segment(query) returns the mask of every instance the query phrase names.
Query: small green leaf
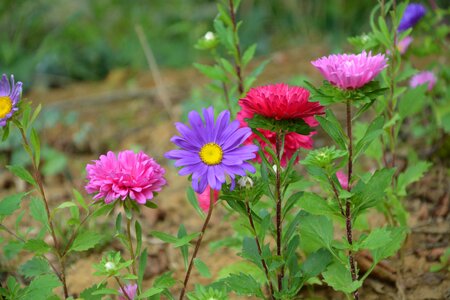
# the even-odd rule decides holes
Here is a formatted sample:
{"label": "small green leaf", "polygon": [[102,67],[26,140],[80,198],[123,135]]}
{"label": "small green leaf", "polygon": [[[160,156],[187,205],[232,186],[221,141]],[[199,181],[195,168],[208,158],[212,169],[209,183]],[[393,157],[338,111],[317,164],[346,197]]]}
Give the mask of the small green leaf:
{"label": "small green leaf", "polygon": [[37,168],[39,167],[41,155],[41,148],[40,139],[38,134],[34,128],[31,129],[31,134],[30,141],[34,151],[34,157],[36,164]]}
{"label": "small green leaf", "polygon": [[305,281],[322,273],[332,261],[332,255],[327,249],[321,248],[315,252],[308,255],[306,259],[302,265],[300,269],[304,278],[302,279]]}
{"label": "small green leaf", "polygon": [[54,289],[62,285],[58,278],[53,274],[46,274],[44,275],[38,276],[32,281],[31,281],[30,285],[26,288],[25,293],[21,299],[26,300],[46,299],[52,295]]}
{"label": "small green leaf", "polygon": [[308,135],[313,129],[304,121],[302,119],[276,120],[275,119],[262,116],[255,113],[251,119],[246,119],[249,127],[253,129],[263,129],[268,130],[274,132],[294,132],[303,135]]}
{"label": "small green leaf", "polygon": [[137,299],[141,299],[146,298],[160,294],[165,290],[163,288],[159,288],[153,287],[151,288],[146,290],[141,294],[137,297],[135,298]]}
{"label": "small green leaf", "polygon": [[[188,266],[188,247],[189,247],[186,243],[186,245],[180,247],[180,249],[183,259],[185,267],[186,270]],[[177,236],[179,240],[180,239],[184,237],[187,236],[187,232],[183,224],[180,224]]]}
{"label": "small green leaf", "polygon": [[74,189],[72,191],[75,199],[80,205],[83,208],[87,211],[89,211],[89,208],[84,199],[84,198],[78,190]]}
{"label": "small green leaf", "polygon": [[202,233],[198,232],[195,232],[197,233],[194,233],[187,235],[182,238],[177,240],[177,242],[172,246],[176,247],[174,248],[179,247],[189,244],[190,241],[197,237]]}
{"label": "small green leaf", "polygon": [[211,274],[206,264],[198,258],[195,258],[194,260],[194,264],[197,269],[201,275],[202,276],[206,278],[211,278]]}
{"label": "small green leaf", "polygon": [[136,254],[139,254],[141,250],[142,244],[142,228],[138,220],[136,220],[135,223],[135,230],[137,243],[136,244],[136,250],[135,248]]}
{"label": "small green leaf", "polygon": [[32,176],[24,167],[18,165],[14,165],[12,166],[7,166],[8,169],[15,175],[25,181],[33,185],[33,186],[37,186],[37,184],[33,177]]}
{"label": "small green leaf", "polygon": [[139,258],[138,278],[138,286],[142,286],[142,282],[143,280],[146,267],[147,263],[147,248],[145,248],[142,252]]}
{"label": "small green leaf", "polygon": [[348,294],[353,292],[362,286],[362,281],[353,281],[350,272],[345,266],[338,262],[336,262],[327,267],[325,272],[322,273],[325,282],[335,290],[337,291],[341,291]]}
{"label": "small green leaf", "polygon": [[42,240],[38,239],[31,239],[27,241],[24,246],[24,249],[32,252],[36,254],[37,255],[41,255],[50,252],[52,249],[49,245]]}
{"label": "small green leaf", "polygon": [[332,111],[328,109],[326,112],[326,117],[318,116],[317,115],[316,119],[320,124],[321,126],[325,131],[336,143],[340,148],[341,149],[346,149],[346,143],[347,139],[343,131],[341,126],[334,115]]}
{"label": "small green leaf", "polygon": [[370,232],[368,236],[361,240],[359,244],[359,248],[364,249],[374,250],[379,248],[381,247],[385,247],[392,242],[391,232],[386,228],[376,228]]}
{"label": "small green leaf", "polygon": [[422,178],[424,174],[428,171],[432,164],[428,162],[424,161],[420,161],[410,166],[403,172],[399,175],[396,188],[398,196],[406,196],[406,189],[410,184],[415,182]]}
{"label": "small green leaf", "polygon": [[52,272],[50,269],[48,262],[43,258],[39,257],[33,257],[33,258],[25,263],[19,267],[19,273],[27,278],[30,278],[45,274],[48,274]]}
{"label": "small green leaf", "polygon": [[250,62],[254,55],[256,50],[257,45],[255,44],[254,44],[248,48],[247,49],[244,53],[242,57],[242,66],[244,67]]}
{"label": "small green leaf", "polygon": [[200,207],[196,195],[195,191],[191,188],[193,187],[188,187],[186,192],[187,198],[189,202],[196,211],[201,217],[204,217],[204,213]]}
{"label": "small green leaf", "polygon": [[37,221],[44,225],[48,232],[50,230],[48,221],[47,217],[47,213],[42,199],[34,197],[32,197],[31,200],[29,208],[30,208],[30,213],[33,218]]}
{"label": "small green leaf", "polygon": [[79,233],[74,240],[69,250],[70,251],[85,251],[94,247],[103,239],[103,236],[98,233],[90,231],[85,231],[80,233]]}
{"label": "small green leaf", "polygon": [[376,139],[383,133],[384,118],[385,117],[381,115],[371,122],[366,131],[363,137],[357,142],[354,150],[354,154],[353,161],[356,161],[357,157],[362,153],[365,151],[372,141]]}
{"label": "small green leaf", "polygon": [[16,210],[20,208],[20,205],[23,198],[28,193],[17,193],[19,194],[14,194],[6,197],[0,201],[0,221],[6,216],[12,215]]}
{"label": "small green leaf", "polygon": [[151,231],[150,234],[156,238],[157,238],[165,242],[170,243],[174,243],[178,242],[179,239],[169,234],[163,232],[155,231]]}
{"label": "small green leaf", "polygon": [[409,88],[401,98],[398,102],[398,110],[400,115],[403,119],[414,115],[423,110],[424,107],[427,101],[426,93],[427,89],[427,84],[419,86],[415,88]]}
{"label": "small green leaf", "polygon": [[405,228],[399,227],[395,227],[397,228],[389,228],[389,230],[391,238],[392,243],[388,243],[383,247],[378,248],[372,251],[373,259],[375,263],[377,263],[383,259],[387,258],[395,254],[400,248],[403,244],[406,237],[406,232]]}
{"label": "small green leaf", "polygon": [[222,69],[218,66],[211,66],[194,63],[194,67],[209,78],[214,80],[218,80],[223,82],[227,82],[229,80],[228,79],[226,75]]}
{"label": "small green leaf", "polygon": [[321,246],[329,249],[333,240],[333,225],[330,219],[324,216],[318,216],[308,215],[302,217],[300,221],[300,236],[305,240],[316,243]]}

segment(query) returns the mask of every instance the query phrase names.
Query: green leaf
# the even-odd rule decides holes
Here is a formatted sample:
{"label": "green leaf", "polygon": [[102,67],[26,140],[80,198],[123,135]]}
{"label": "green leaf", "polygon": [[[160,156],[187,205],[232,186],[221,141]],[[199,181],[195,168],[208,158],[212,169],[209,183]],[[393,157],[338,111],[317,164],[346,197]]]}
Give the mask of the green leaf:
{"label": "green leaf", "polygon": [[346,149],[346,143],[347,139],[344,133],[340,124],[331,110],[327,109],[326,113],[326,117],[318,116],[316,116],[316,119],[324,130],[333,140],[340,148],[341,149]]}
{"label": "green leaf", "polygon": [[84,231],[80,233],[79,233],[74,240],[69,250],[70,251],[85,251],[94,247],[103,239],[103,236],[98,233],[90,231]]}
{"label": "green leaf", "polygon": [[189,202],[196,211],[201,217],[204,217],[204,213],[200,207],[196,195],[195,191],[191,188],[193,187],[188,187],[186,192],[187,198]]}
{"label": "green leaf", "polygon": [[41,148],[40,139],[38,134],[34,128],[31,129],[31,134],[30,141],[34,151],[34,157],[36,164],[37,168],[39,167],[41,155]]}
{"label": "green leaf", "polygon": [[261,263],[261,257],[258,251],[257,245],[255,240],[254,238],[244,237],[242,250],[241,255],[244,258],[254,263],[258,266],[262,266]]}
{"label": "green leaf", "polygon": [[163,232],[155,231],[151,231],[150,234],[156,238],[157,238],[165,242],[170,243],[174,243],[178,242],[179,239],[173,236]]}
{"label": "green leaf", "polygon": [[14,194],[6,197],[1,200],[0,203],[0,222],[6,216],[12,215],[14,212],[20,208],[20,205],[23,198],[28,193],[17,193],[19,194]]}
{"label": "green leaf", "polygon": [[257,297],[264,298],[264,296],[261,290],[261,284],[255,280],[252,276],[246,274],[240,273],[238,274],[231,274],[227,277],[222,280],[232,291],[239,295],[244,296],[251,296],[253,295]]}
{"label": "green leaf", "polygon": [[382,202],[385,196],[385,190],[390,186],[395,169],[384,169],[376,171],[367,183],[362,180],[361,179],[352,191],[354,195],[352,199],[352,202],[355,206],[353,213],[353,217],[356,218],[361,212]]}
{"label": "green leaf", "polygon": [[33,186],[37,186],[37,184],[33,177],[32,176],[24,167],[18,165],[15,165],[11,166],[7,166],[7,170],[8,169],[15,175],[25,181],[33,185]]}
{"label": "green leaf", "polygon": [[206,278],[211,278],[211,274],[206,264],[198,258],[195,258],[194,260],[194,264],[197,269],[201,275],[202,276]]}
{"label": "green leaf", "polygon": [[148,256],[147,252],[147,248],[145,248],[142,252],[139,258],[138,278],[138,286],[142,286],[142,283],[146,267],[147,263],[147,256]]}
{"label": "green leaf", "polygon": [[92,292],[92,295],[119,295],[119,291],[115,289],[107,288],[100,288],[102,289],[97,289],[97,290]]}
{"label": "green leaf", "polygon": [[307,135],[313,130],[306,122],[301,119],[297,119],[275,120],[275,119],[262,116],[255,113],[251,119],[246,119],[249,127],[253,129],[263,129],[268,130],[274,132],[294,132],[303,135]]}
{"label": "green leaf", "polygon": [[104,283],[99,285],[95,284],[90,287],[86,289],[81,292],[80,297],[81,299],[92,300],[102,300],[102,295],[94,295],[92,294],[98,290],[104,289],[106,286],[106,284]]}
{"label": "green leaf", "polygon": [[72,190],[74,197],[74,198],[80,205],[83,208],[87,211],[89,211],[89,208],[85,201],[84,197],[81,194],[78,190],[74,189]]}
{"label": "green leaf", "polygon": [[255,44],[254,44],[248,48],[247,49],[244,53],[242,57],[242,66],[244,67],[250,62],[254,55],[256,50],[257,45]]}
{"label": "green leaf", "polygon": [[172,246],[176,247],[174,248],[179,247],[189,244],[189,242],[193,239],[197,237],[201,234],[200,232],[196,232],[185,236],[183,238],[177,239],[177,242]]}
{"label": "green leaf", "polygon": [[[186,270],[188,266],[188,262],[189,256],[188,249],[189,245],[187,244],[185,245],[180,247],[180,249],[183,259],[185,267]],[[184,237],[187,236],[187,232],[183,224],[180,224],[177,236],[179,240],[180,239]]]}
{"label": "green leaf", "polygon": [[167,272],[157,277],[154,281],[153,286],[156,287],[165,289],[171,287],[177,283],[177,279],[176,281],[172,276],[172,272]]}
{"label": "green leaf", "polygon": [[214,80],[218,80],[223,82],[227,82],[228,78],[222,69],[218,66],[217,65],[213,66],[204,65],[196,63],[193,63],[194,67],[209,78]]}
{"label": "green leaf", "polygon": [[46,299],[52,295],[54,289],[62,285],[58,278],[53,274],[45,274],[47,275],[42,275],[35,278],[26,289],[25,293],[21,299],[26,300]]}
{"label": "green leaf", "polygon": [[338,262],[335,262],[329,266],[322,274],[324,281],[336,291],[341,291],[345,293],[349,294],[361,287],[362,283],[361,281],[353,281],[350,272],[345,266]]}
{"label": "green leaf", "polygon": [[409,88],[401,98],[398,102],[398,110],[400,115],[403,119],[414,115],[422,111],[427,101],[426,93],[427,89],[427,84],[419,86],[415,88]]}
{"label": "green leaf", "polygon": [[406,189],[410,184],[415,182],[421,179],[426,172],[428,171],[432,164],[428,162],[424,161],[420,161],[408,167],[404,172],[399,175],[396,188],[397,194],[400,196],[406,196]]}
{"label": "green leaf", "polygon": [[406,237],[406,232],[405,228],[401,227],[397,227],[395,228],[389,228],[389,230],[391,238],[392,243],[388,243],[383,247],[378,248],[372,251],[372,254],[374,262],[377,263],[383,259],[387,258],[393,255],[400,249],[403,244]]}
{"label": "green leaf", "polygon": [[66,202],[61,203],[59,206],[54,209],[55,210],[63,209],[64,208],[76,207],[78,206],[74,203],[70,201],[66,201]]}
{"label": "green leaf", "polygon": [[371,231],[368,236],[362,239],[357,243],[360,249],[365,249],[374,250],[383,247],[385,247],[392,242],[391,232],[385,227],[383,228],[377,228]]}
{"label": "green leaf", "polygon": [[302,265],[300,269],[303,275],[303,280],[306,281],[310,278],[317,276],[324,271],[327,267],[332,261],[332,255],[327,249],[321,248],[315,252],[308,255],[306,259]]}
{"label": "green leaf", "polygon": [[141,299],[146,298],[160,294],[165,290],[162,288],[153,287],[151,288],[146,290],[141,294],[137,297],[135,298],[137,299]]}
{"label": "green leaf", "polygon": [[7,122],[5,127],[3,127],[3,132],[1,140],[2,142],[6,141],[9,136],[10,132],[10,127],[9,122]]}
{"label": "green leaf", "polygon": [[313,215],[319,215],[331,217],[332,216],[341,216],[337,206],[333,207],[324,199],[316,194],[310,193],[306,193],[298,200],[298,206],[307,212]]}
{"label": "green leaf", "polygon": [[136,246],[135,252],[138,256],[139,255],[142,247],[142,228],[138,220],[135,221],[135,225],[136,241],[137,241]]}
{"label": "green leaf", "polygon": [[41,255],[50,252],[52,249],[49,245],[42,240],[38,239],[31,239],[27,241],[24,246],[24,249],[32,252],[36,254],[37,255]]}
{"label": "green leaf", "polygon": [[318,216],[308,215],[301,218],[300,223],[300,235],[304,241],[308,241],[317,243],[321,246],[329,249],[333,240],[333,226],[332,221],[328,218],[324,216]]}
{"label": "green leaf", "polygon": [[356,144],[355,148],[354,153],[353,161],[356,161],[357,157],[362,153],[365,151],[372,141],[376,139],[383,133],[384,118],[385,117],[381,115],[371,122],[364,135]]}
{"label": "green leaf", "polygon": [[50,230],[48,221],[47,217],[47,213],[43,202],[40,198],[32,197],[30,204],[30,213],[33,218],[37,221],[43,224],[47,230],[48,231]]}
{"label": "green leaf", "polygon": [[44,258],[38,257],[33,257],[32,259],[23,264],[19,267],[19,274],[27,278],[30,278],[45,274],[49,274],[53,271],[51,271],[48,263]]}

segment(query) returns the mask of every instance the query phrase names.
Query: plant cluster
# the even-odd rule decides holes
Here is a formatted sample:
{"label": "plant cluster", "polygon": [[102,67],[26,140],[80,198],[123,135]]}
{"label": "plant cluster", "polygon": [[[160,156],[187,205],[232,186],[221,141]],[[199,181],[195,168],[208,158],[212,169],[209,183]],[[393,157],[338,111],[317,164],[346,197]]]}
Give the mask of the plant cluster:
{"label": "plant cluster", "polygon": [[[429,13],[423,5],[380,1],[371,17],[371,33],[350,40],[360,51],[356,54],[333,54],[310,62],[325,79],[320,87],[305,81],[305,87],[293,86],[284,83],[253,86],[266,61],[249,73],[248,66],[255,53],[256,45],[243,49],[239,39],[240,22],[236,18],[239,0],[219,1],[219,13],[214,22],[215,33],[209,32],[197,42],[197,48],[207,51],[214,57],[215,65],[195,65],[213,82],[208,86],[224,100],[221,104],[189,112],[186,123],[175,123],[178,134],[170,139],[176,148],[167,152],[164,157],[173,161],[179,175],[187,176],[192,185],[187,192],[188,201],[205,221],[198,232],[188,232],[182,223],[176,235],[150,230],[151,235],[179,250],[185,267],[185,278],[176,278],[171,271],[156,277],[150,287],[143,285],[148,256],[138,212],[144,209],[157,209],[157,194],[167,185],[166,170],[148,154],[126,150],[115,153],[110,151],[86,165],[86,193],[92,196],[92,201],[87,201],[80,191],[73,189],[73,199],[51,208],[41,172],[41,140],[33,125],[41,110],[22,99],[22,83],[3,75],[0,84],[0,123],[3,140],[7,140],[11,127],[19,129],[23,147],[31,161],[31,169],[18,165],[7,166],[12,173],[29,184],[30,191],[9,196],[0,201],[0,227],[11,236],[4,246],[5,256],[10,258],[26,250],[34,256],[19,268],[19,272],[29,283],[24,285],[17,277],[9,276],[0,288],[1,298],[13,299],[76,299],[68,287],[66,277],[67,260],[99,245],[107,238],[106,234],[87,229],[88,222],[104,216],[115,219],[114,236],[126,251],[107,251],[95,268],[99,281],[76,296],[82,299],[100,299],[107,295],[122,299],[228,299],[230,294],[265,299],[296,299],[305,285],[325,284],[351,298],[364,299],[360,288],[380,262],[400,252],[409,231],[407,212],[403,204],[408,185],[420,179],[432,163],[416,159],[418,155],[410,149],[408,166],[401,170],[396,163],[401,155],[401,130],[413,124],[424,109],[435,111],[435,117],[426,124],[436,132],[431,141],[448,132],[449,115],[436,108],[446,103],[444,85],[434,94],[438,82],[447,80],[436,73],[417,73],[402,57],[411,46],[412,31]],[[236,250],[243,261],[228,267],[227,275],[205,286],[197,283],[191,288],[191,275],[195,267],[202,277],[212,277],[208,267],[198,254],[215,210],[220,204],[226,208],[236,233],[217,242],[216,247],[223,246]],[[313,148],[313,139],[320,126],[334,144],[319,148]],[[39,224],[38,230],[24,232],[19,225],[27,213]],[[369,214],[378,212],[386,217],[386,226],[368,226]],[[370,256],[372,264],[364,269],[358,265],[356,256],[362,253]],[[2,221],[19,211],[13,230]],[[448,24],[431,23],[439,28],[436,34],[448,33]],[[67,217],[68,232],[63,232],[58,221]],[[448,252],[436,269],[446,269]],[[341,106],[345,112],[342,123],[336,112]],[[370,159],[375,167],[366,170],[363,163]]]}

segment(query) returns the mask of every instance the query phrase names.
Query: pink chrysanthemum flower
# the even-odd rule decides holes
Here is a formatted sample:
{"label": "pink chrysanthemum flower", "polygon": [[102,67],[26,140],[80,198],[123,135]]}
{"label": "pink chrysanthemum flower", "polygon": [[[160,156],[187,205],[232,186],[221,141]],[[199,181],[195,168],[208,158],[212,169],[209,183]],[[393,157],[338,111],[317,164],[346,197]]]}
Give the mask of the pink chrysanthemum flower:
{"label": "pink chrysanthemum flower", "polygon": [[[313,116],[322,114],[324,109],[318,102],[309,102],[309,91],[300,87],[289,86],[285,84],[275,84],[251,89],[245,97],[239,100],[239,104],[242,109],[236,116],[242,126],[247,126],[245,119],[251,119],[256,114],[271,118],[278,120],[295,119],[301,119],[312,127],[319,125]],[[287,162],[299,148],[311,149],[313,145],[312,137],[316,132],[312,132],[306,136],[294,132],[290,132],[285,135],[284,151],[282,156],[281,165],[286,166]],[[262,129],[258,129],[271,143],[273,147],[276,142],[276,133]],[[256,139],[264,149],[268,145],[254,133],[246,140],[245,144],[253,144]],[[255,160],[261,163],[261,158],[258,154]]]}
{"label": "pink chrysanthemum flower", "polygon": [[[198,202],[200,207],[204,212],[208,212],[210,207],[210,197],[211,189],[209,185],[208,185],[205,190],[201,193],[196,193],[197,195]],[[216,202],[219,196],[219,191],[215,190],[213,190],[214,192],[214,203]]]}
{"label": "pink chrysanthemum flower", "polygon": [[427,91],[428,89],[428,91],[432,90],[437,81],[437,79],[433,72],[429,71],[426,71],[418,73],[411,78],[409,83],[410,87],[414,88],[420,85],[428,83]]}
{"label": "pink chrysanthemum flower", "polygon": [[342,171],[337,171],[336,174],[338,180],[341,186],[344,190],[347,190],[348,188],[348,176]]}
{"label": "pink chrysanthemum flower", "polygon": [[[118,297],[119,300],[128,300],[129,297],[129,299],[134,300],[135,297],[137,292],[137,288],[138,288],[137,284],[128,284],[130,285],[126,285],[123,289],[121,287],[119,290],[120,295]],[[125,295],[125,293],[128,297],[128,299]]]}
{"label": "pink chrysanthemum flower", "polygon": [[406,52],[413,40],[413,38],[409,36],[406,36],[406,37],[400,40],[397,44],[397,48],[400,53],[401,54],[405,54]]}
{"label": "pink chrysanthemum flower", "polygon": [[135,201],[139,204],[145,204],[148,200],[153,198],[155,192],[159,192],[166,183],[164,178],[165,170],[149,156],[142,152],[137,154],[130,150],[126,150],[118,153],[117,158],[114,153],[110,151],[105,155],[101,155],[99,159],[94,161],[86,166],[88,184],[84,187],[89,194],[97,194],[93,197],[95,200],[104,199],[105,203],[110,203],[118,199],[125,200],[128,198]]}
{"label": "pink chrysanthemum flower", "polygon": [[317,68],[330,83],[342,89],[357,89],[362,87],[375,78],[387,65],[387,60],[384,55],[379,54],[372,56],[371,52],[367,53],[364,51],[359,54],[344,54],[330,55],[311,62],[313,66]]}

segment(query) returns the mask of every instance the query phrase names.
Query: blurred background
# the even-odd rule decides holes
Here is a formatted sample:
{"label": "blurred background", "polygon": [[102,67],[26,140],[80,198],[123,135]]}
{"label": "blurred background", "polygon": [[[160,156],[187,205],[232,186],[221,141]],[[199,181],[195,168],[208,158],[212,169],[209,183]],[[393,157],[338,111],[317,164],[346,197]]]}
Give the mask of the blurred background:
{"label": "blurred background", "polygon": [[[197,61],[203,53],[193,48],[197,39],[212,29],[212,22],[217,13],[216,2],[211,0],[197,0],[193,1],[177,0],[136,0],[132,1],[114,0],[57,0],[27,0],[23,1],[4,0],[0,2],[0,68],[3,72],[16,74],[29,87],[31,82],[53,86],[57,86],[76,80],[98,80],[104,78],[112,69],[123,68],[138,70],[147,68],[145,58],[135,31],[136,24],[142,26],[153,51],[157,62],[161,67],[180,68],[188,66]],[[237,19],[245,21],[240,33],[241,40],[244,47],[254,43],[258,44],[257,55],[266,55],[272,52],[290,47],[318,42],[327,42],[335,49],[339,49],[345,45],[346,37],[364,32],[368,27],[368,17],[375,1],[343,0],[300,1],[294,0],[274,0],[266,1],[244,0],[241,5]]]}

